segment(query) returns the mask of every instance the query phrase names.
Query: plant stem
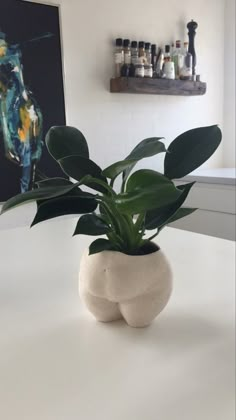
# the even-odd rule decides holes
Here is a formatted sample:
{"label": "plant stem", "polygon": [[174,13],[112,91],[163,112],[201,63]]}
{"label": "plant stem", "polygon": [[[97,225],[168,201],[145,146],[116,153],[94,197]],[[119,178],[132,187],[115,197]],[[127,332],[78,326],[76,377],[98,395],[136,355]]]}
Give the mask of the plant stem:
{"label": "plant stem", "polygon": [[124,244],[121,238],[114,232],[111,232],[107,234],[108,239],[117,246],[118,246],[118,247],[122,252],[124,248]]}
{"label": "plant stem", "polygon": [[119,224],[113,214],[109,207],[109,206],[103,198],[103,201],[101,196],[101,202],[100,204],[105,212],[109,218],[112,226],[114,230],[119,232],[120,230]]}
{"label": "plant stem", "polygon": [[86,185],[90,186],[88,185],[91,183],[95,183],[102,186],[108,191],[110,192],[112,196],[115,196],[116,194],[112,187],[110,186],[105,182],[101,180],[96,178],[90,177],[88,181],[86,181]]}
{"label": "plant stem", "polygon": [[137,221],[136,219],[135,227],[138,234],[143,225],[145,216],[145,213],[140,213],[138,216]]}
{"label": "plant stem", "polygon": [[125,191],[125,189],[126,179],[123,179],[122,182],[121,189],[121,193],[124,193]]}
{"label": "plant stem", "polygon": [[157,229],[157,232],[149,238],[146,239],[149,241],[150,241],[156,237],[159,233],[159,229]]}
{"label": "plant stem", "polygon": [[112,217],[117,227],[115,230],[122,239],[123,243],[127,245],[127,250],[131,250],[134,246],[134,244],[136,241],[136,236],[134,233],[134,226],[132,220],[130,220],[130,217],[119,212],[111,198],[110,198],[106,196],[102,196],[101,199],[107,210]]}
{"label": "plant stem", "polygon": [[111,179],[110,183],[110,187],[113,188],[115,180],[115,178],[114,178],[112,179]]}

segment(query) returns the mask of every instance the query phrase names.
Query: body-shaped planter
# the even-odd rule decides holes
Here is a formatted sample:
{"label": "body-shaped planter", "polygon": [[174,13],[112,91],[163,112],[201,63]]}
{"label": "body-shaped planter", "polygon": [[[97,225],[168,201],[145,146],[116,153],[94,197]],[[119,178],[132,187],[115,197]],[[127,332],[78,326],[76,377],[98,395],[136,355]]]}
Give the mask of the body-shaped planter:
{"label": "body-shaped planter", "polygon": [[79,289],[80,297],[85,303],[90,312],[94,315],[97,320],[104,322],[108,322],[124,318],[128,325],[135,327],[143,327],[149,325],[152,321],[163,309],[166,305],[170,297],[172,289],[172,274],[170,266],[163,252],[159,250],[147,255],[135,256],[127,255],[119,252],[109,251],[105,251],[95,254],[89,256],[87,249],[82,257],[79,276]]}

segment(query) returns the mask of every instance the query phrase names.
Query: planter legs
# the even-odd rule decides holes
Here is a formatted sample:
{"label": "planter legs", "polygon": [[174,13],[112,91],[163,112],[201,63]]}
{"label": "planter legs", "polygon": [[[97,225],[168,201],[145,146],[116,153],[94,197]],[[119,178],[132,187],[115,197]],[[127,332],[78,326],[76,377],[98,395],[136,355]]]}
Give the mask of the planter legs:
{"label": "planter legs", "polygon": [[160,294],[160,289],[150,291],[152,292],[146,294],[121,303],[110,302],[109,300],[94,296],[86,291],[84,287],[80,287],[80,294],[89,311],[93,314],[98,321],[105,322],[109,322],[119,320],[123,318],[130,327],[135,327],[135,328],[148,326],[164,308],[168,299],[169,299],[171,291],[164,289]]}
{"label": "planter legs", "polygon": [[82,299],[86,305],[88,309],[95,317],[98,321],[104,322],[108,322],[115,321],[123,318],[120,312],[118,304],[116,303],[111,302],[106,299],[94,296],[88,292],[82,287],[80,285],[79,291]]}
{"label": "planter legs", "polygon": [[144,327],[149,325],[164,308],[170,296],[171,292],[170,290],[164,290],[160,293],[159,288],[157,291],[153,290],[149,293],[119,304],[120,310],[125,320],[129,326],[134,327]]}

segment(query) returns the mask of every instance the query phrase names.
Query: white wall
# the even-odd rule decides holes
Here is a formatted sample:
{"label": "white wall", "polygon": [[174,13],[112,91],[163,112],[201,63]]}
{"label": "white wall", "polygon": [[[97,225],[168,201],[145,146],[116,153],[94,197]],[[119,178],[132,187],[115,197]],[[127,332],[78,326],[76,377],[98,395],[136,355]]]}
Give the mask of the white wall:
{"label": "white wall", "polygon": [[[149,0],[147,4],[142,0],[121,0],[117,2],[109,0],[60,0],[61,8],[65,71],[65,80],[67,111],[67,123],[78,127],[83,131],[89,143],[92,158],[103,166],[128,154],[137,142],[148,136],[165,136],[168,142],[181,132],[194,127],[213,124],[223,125],[223,80],[224,22],[223,18],[224,6],[223,0],[183,0],[179,2],[172,0],[165,2],[158,0]],[[162,45],[178,38],[187,39],[186,23],[193,18],[199,23],[196,39],[196,47],[198,58],[198,67],[197,71],[208,85],[207,95],[200,97],[180,97],[116,94],[109,94],[109,80],[113,73],[112,57],[113,51],[113,40],[118,36],[150,41]],[[210,167],[222,167],[222,147],[205,166]],[[157,158],[153,158],[151,165],[157,168]]]}
{"label": "white wall", "polygon": [[225,54],[224,61],[225,65],[224,72],[224,81],[225,79],[224,88],[224,138],[225,138],[223,150],[223,163],[224,167],[235,167],[236,154],[235,147],[236,140],[235,135],[235,0],[225,0],[225,33],[224,48]]}

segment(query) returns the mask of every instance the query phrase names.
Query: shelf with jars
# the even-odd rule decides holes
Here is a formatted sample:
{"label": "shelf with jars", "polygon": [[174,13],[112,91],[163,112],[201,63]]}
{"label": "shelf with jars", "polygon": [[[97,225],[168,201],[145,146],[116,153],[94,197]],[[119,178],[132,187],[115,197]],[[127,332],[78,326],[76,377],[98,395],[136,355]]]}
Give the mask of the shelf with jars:
{"label": "shelf with jars", "polygon": [[192,20],[187,25],[188,30],[189,42],[184,42],[183,47],[181,45],[181,41],[177,40],[175,44],[167,45],[163,48],[149,42],[139,41],[131,41],[128,39],[117,38],[116,41],[114,61],[115,61],[115,77],[110,80],[110,92],[115,93],[137,93],[167,95],[180,95],[185,96],[204,95],[206,92],[206,83],[200,81],[200,75],[196,75],[196,55],[194,41],[198,24]]}
{"label": "shelf with jars", "polygon": [[127,77],[119,77],[110,79],[110,93],[126,93],[145,94],[168,95],[193,96],[200,95],[204,95],[206,92],[206,83],[200,81],[184,80],[178,80],[151,78]]}

